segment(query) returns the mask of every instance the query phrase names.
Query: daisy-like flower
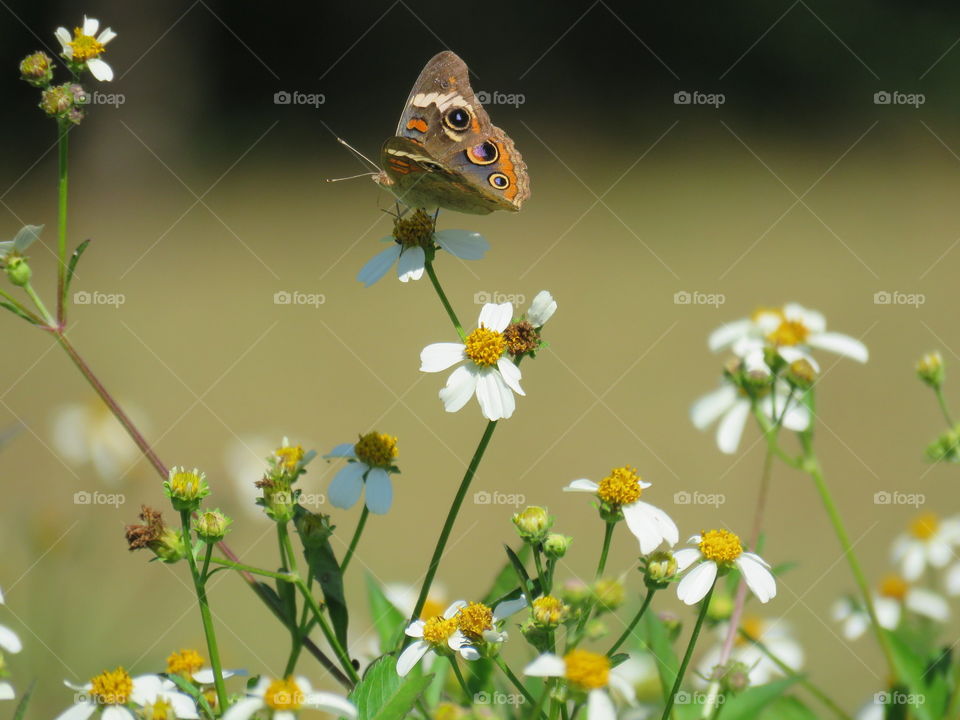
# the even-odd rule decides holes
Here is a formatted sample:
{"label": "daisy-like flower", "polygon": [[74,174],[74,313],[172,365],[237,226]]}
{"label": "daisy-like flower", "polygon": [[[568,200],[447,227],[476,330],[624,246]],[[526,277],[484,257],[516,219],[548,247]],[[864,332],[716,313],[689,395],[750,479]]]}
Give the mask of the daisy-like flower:
{"label": "daisy-like flower", "polygon": [[524,669],[525,675],[540,677],[556,677],[565,679],[571,690],[578,695],[587,695],[587,720],[616,720],[616,709],[609,692],[612,689],[632,704],[636,700],[632,685],[611,668],[610,661],[605,655],[581,649],[574,649],[562,657],[549,653],[542,654]]}
{"label": "daisy-like flower", "polygon": [[899,535],[894,541],[891,550],[892,560],[899,567],[904,579],[909,582],[917,581],[928,566],[939,569],[946,567],[954,557],[955,548],[960,544],[960,517],[953,517],[941,520],[935,513],[925,513],[916,517],[911,523],[907,532]]}
{"label": "daisy-like flower", "polygon": [[461,230],[448,230],[434,231],[434,218],[422,209],[418,209],[407,219],[398,218],[395,222],[393,235],[382,238],[381,242],[392,242],[391,246],[374,256],[358,273],[357,279],[368,287],[380,280],[396,263],[398,279],[402,282],[420,279],[424,272],[428,253],[432,256],[437,247],[462,260],[481,260],[489,248],[489,243],[478,233]]}
{"label": "daisy-like flower", "polygon": [[[912,586],[898,575],[890,574],[882,580],[877,591],[873,595],[873,602],[879,624],[887,630],[894,630],[899,626],[904,610],[940,623],[945,623],[950,618],[949,606],[945,598],[930,590]],[[855,640],[864,634],[869,628],[871,621],[867,610],[858,599],[851,597],[840,598],[833,606],[832,612],[833,619],[841,624],[844,637],[850,640]]]}
{"label": "daisy-like flower", "polygon": [[103,720],[134,720],[138,717],[133,708],[140,710],[155,710],[159,707],[171,710],[175,717],[187,720],[199,718],[194,701],[186,694],[178,692],[172,682],[156,675],[144,675],[133,678],[121,666],[112,671],[105,671],[84,685],[76,685],[65,681],[66,686],[76,691],[76,702],[59,715],[56,720],[85,720],[99,711]]}
{"label": "daisy-like flower", "polygon": [[638,539],[641,553],[645,555],[651,553],[665,541],[672,547],[679,539],[678,529],[670,517],[662,510],[641,500],[642,492],[652,484],[645,482],[638,476],[635,468],[625,466],[615,469],[598,483],[584,478],[572,481],[563,491],[570,492],[584,492],[596,495],[601,502],[600,513],[606,517],[617,517],[621,514],[633,535]]}
{"label": "daisy-like flower", "polygon": [[266,710],[264,717],[273,720],[295,720],[298,711],[304,709],[315,709],[327,712],[336,717],[341,716],[353,719],[357,717],[357,710],[353,703],[341,696],[328,692],[314,691],[306,678],[292,676],[282,679],[261,678],[253,689],[248,691],[248,696],[238,701],[223,714],[223,720],[247,720],[259,711]]}
{"label": "daisy-like flower", "polygon": [[697,547],[684,548],[674,553],[679,572],[683,572],[698,562],[683,578],[677,586],[677,597],[687,605],[695,604],[704,598],[710,590],[719,574],[724,574],[734,568],[739,570],[747,586],[762,604],[776,596],[776,582],[768,564],[756,554],[744,551],[739,537],[731,531],[713,529],[691,537],[689,541]]}
{"label": "daisy-like flower", "polygon": [[345,443],[337,446],[324,458],[347,458],[349,462],[336,474],[329,487],[329,499],[334,506],[343,509],[348,509],[355,505],[366,486],[365,502],[367,508],[371,513],[382,514],[388,512],[392,504],[393,490],[390,474],[396,472],[395,460],[398,454],[396,437],[371,431],[354,443]]}
{"label": "daisy-like flower", "polygon": [[70,63],[79,67],[86,67],[96,79],[102,82],[113,80],[113,69],[99,57],[105,50],[105,46],[118,35],[108,27],[98,33],[100,23],[98,19],[88,18],[85,15],[82,27],[75,28],[72,36],[65,26],[57,28],[55,34],[62,47],[62,54]]}
{"label": "daisy-like flower", "polygon": [[508,639],[508,633],[502,629],[505,619],[525,608],[527,604],[524,595],[516,599],[503,601],[492,609],[483,603],[473,602],[461,607],[455,618],[457,622],[458,629],[464,639],[459,648],[460,655],[468,660],[474,660],[491,655],[491,651]]}
{"label": "daisy-like flower", "polygon": [[466,607],[467,603],[461,600],[453,603],[440,615],[424,620],[419,619],[410,624],[405,631],[406,635],[416,639],[401,654],[397,662],[397,674],[402,677],[407,675],[417,663],[425,658],[431,662],[436,654],[448,655],[452,652],[458,652],[466,642],[466,638],[459,630],[457,616],[461,608]]}
{"label": "daisy-like flower", "polygon": [[[793,636],[789,624],[781,620],[772,621],[755,616],[745,616],[741,622],[741,628],[749,637],[763,644],[771,654],[782,661],[793,670],[798,671],[803,667],[805,655],[802,647]],[[750,686],[762,685],[784,675],[782,669],[755,644],[738,633],[730,657],[731,661],[739,662],[747,668]],[[728,630],[728,624],[717,625],[718,644],[706,652],[699,664],[699,674],[704,678],[710,678],[711,674],[721,657],[722,645]]]}
{"label": "daisy-like flower", "polygon": [[[133,467],[140,456],[140,452],[123,427],[103,403],[97,400],[96,404],[90,403],[64,405],[56,410],[52,422],[52,437],[54,448],[69,463],[75,465],[90,465],[102,481],[115,487]],[[139,408],[124,405],[137,425],[142,428],[149,426]]]}
{"label": "daisy-like flower", "polygon": [[480,313],[477,329],[470,333],[463,343],[437,343],[427,346],[421,353],[421,372],[441,372],[459,363],[465,362],[452,372],[439,394],[447,412],[458,412],[475,394],[485,418],[492,421],[511,417],[515,409],[514,393],[525,395],[520,383],[521,371],[507,355],[508,341],[504,332],[511,323],[513,312],[512,303],[485,304]]}

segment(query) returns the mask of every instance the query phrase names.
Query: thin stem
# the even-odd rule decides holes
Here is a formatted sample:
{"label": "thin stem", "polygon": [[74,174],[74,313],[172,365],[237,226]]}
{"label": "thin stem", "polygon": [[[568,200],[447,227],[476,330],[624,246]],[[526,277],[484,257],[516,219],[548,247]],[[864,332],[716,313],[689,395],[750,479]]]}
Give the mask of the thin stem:
{"label": "thin stem", "polygon": [[441,286],[432,264],[432,261],[428,260],[425,263],[425,268],[433,286],[441,302],[461,340],[466,340],[466,335],[461,324],[446,295]]}
{"label": "thin stem", "polygon": [[192,542],[190,530],[190,512],[186,510],[180,512],[181,519],[183,540],[187,549],[187,558],[197,597],[206,641],[214,677],[214,681],[219,707],[224,709],[228,707],[226,690],[222,670],[218,646],[206,592],[204,579],[198,571],[192,549]]}
{"label": "thin stem", "polygon": [[938,401],[940,408],[947,423],[952,428],[956,426],[953,420],[941,387],[934,387],[934,391]]}
{"label": "thin stem", "polygon": [[641,607],[622,634],[606,653],[608,657],[612,657],[616,652],[631,635],[633,630],[642,618],[649,606],[656,591],[654,588],[649,588]]}
{"label": "thin stem", "polygon": [[68,136],[71,125],[68,120],[58,120],[58,271],[57,294],[57,327],[61,328],[65,325],[66,317],[65,299],[67,266],[67,218],[68,196]]}
{"label": "thin stem", "polygon": [[535,705],[536,701],[520,680],[509,667],[500,655],[496,655],[494,660],[497,665],[504,674],[521,694],[528,703]]}
{"label": "thin stem", "polygon": [[41,299],[35,291],[30,282],[27,282],[23,287],[23,288],[41,314],[44,320],[50,328],[56,328],[56,322],[47,309]]}
{"label": "thin stem", "polygon": [[321,608],[302,579],[297,579],[296,586],[308,604],[321,630],[340,662],[343,669],[354,684],[359,683],[360,677],[349,656],[337,639],[324,616]]}
{"label": "thin stem", "polygon": [[472,697],[461,671],[457,663],[455,654],[446,655],[452,667],[459,685],[464,694],[466,705],[472,705]]}
{"label": "thin stem", "polygon": [[607,522],[606,524],[605,531],[601,553],[595,575],[595,579],[599,579],[604,572],[611,543],[613,533],[616,522]]}
{"label": "thin stem", "polygon": [[[286,605],[287,616],[289,620],[288,628],[291,636],[291,647],[284,673],[285,677],[291,674],[302,647],[300,627],[297,618],[297,611],[296,592],[295,588],[285,584],[279,588],[281,597]],[[286,522],[278,522],[276,526],[281,560],[281,570],[291,570],[293,574],[297,576],[297,564],[287,528]]]}
{"label": "thin stem", "polygon": [[42,327],[44,320],[26,308],[23,304],[3,289],[0,289],[0,296],[7,302],[30,319],[34,323]]}
{"label": "thin stem", "polygon": [[341,574],[344,574],[353,556],[366,523],[369,515],[369,509],[364,505],[356,528],[347,551],[340,565]]}
{"label": "thin stem", "polygon": [[672,689],[667,699],[664,711],[662,715],[662,720],[667,720],[670,716],[677,694],[681,686],[686,671],[689,664],[704,621],[715,586],[714,583],[701,602],[701,607],[694,628],[679,669]]}
{"label": "thin stem", "polygon": [[460,486],[451,506],[436,545],[416,604],[410,618],[410,624],[419,618],[438,568],[450,535],[473,478],[486,450],[498,421],[489,421],[461,482]]}
{"label": "thin stem", "polygon": [[267,577],[286,582],[294,583],[298,580],[297,576],[290,573],[281,573],[265,570],[252,566],[234,562],[223,558],[212,557],[211,562],[215,564],[239,571],[261,576]]}

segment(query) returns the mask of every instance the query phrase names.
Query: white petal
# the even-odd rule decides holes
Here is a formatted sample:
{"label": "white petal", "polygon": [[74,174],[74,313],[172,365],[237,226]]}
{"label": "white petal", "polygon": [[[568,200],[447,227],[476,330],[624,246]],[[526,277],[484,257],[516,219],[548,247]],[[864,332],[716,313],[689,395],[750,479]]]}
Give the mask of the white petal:
{"label": "white petal", "polygon": [[325,711],[335,716],[345,716],[349,718],[356,718],[357,714],[357,709],[349,700],[333,693],[325,692],[311,692],[306,699],[306,703],[308,707]]}
{"label": "white petal", "polygon": [[458,649],[459,654],[466,660],[471,661],[477,661],[481,656],[478,650],[474,647],[468,644],[463,644]]}
{"label": "white petal", "polygon": [[641,501],[639,504],[645,505],[649,516],[656,524],[662,537],[671,547],[679,541],[679,532],[677,527],[673,520],[666,512],[659,508]]}
{"label": "white petal", "polygon": [[247,720],[258,710],[266,706],[261,698],[252,697],[239,700],[226,711],[222,717],[222,720]]}
{"label": "white petal", "polygon": [[599,485],[595,482],[586,478],[582,478],[573,481],[567,486],[562,489],[566,492],[585,492],[595,494],[599,488]]}
{"label": "white petal", "polygon": [[118,34],[108,27],[101,32],[97,38],[97,40],[100,44],[105,45],[114,39]]}
{"label": "white petal", "polygon": [[808,406],[792,402],[783,418],[782,425],[791,431],[800,432],[804,431],[809,427],[811,419]]}
{"label": "white petal", "polygon": [[92,58],[86,61],[87,67],[91,73],[98,81],[105,82],[112,81],[114,76],[112,69],[106,62],[99,58]]}
{"label": "white petal", "polygon": [[422,640],[413,643],[404,650],[398,659],[397,664],[397,672],[400,677],[406,676],[415,665],[420,661],[430,648],[428,644]]}
{"label": "white petal", "polygon": [[21,253],[25,252],[38,238],[44,227],[43,225],[26,225],[19,230],[13,241],[13,248],[17,251]]}
{"label": "white petal", "polygon": [[719,449],[726,454],[731,454],[735,453],[739,445],[746,422],[750,412],[750,403],[746,400],[738,400],[721,420],[716,432],[716,439]]}
{"label": "white petal", "polygon": [[355,462],[348,464],[340,470],[331,482],[328,491],[329,498],[334,507],[342,509],[348,509],[355,505],[359,498],[363,489],[362,477],[368,468],[364,463]]}
{"label": "white petal", "polygon": [[440,372],[465,359],[465,346],[461,343],[434,343],[424,348],[421,352],[421,365],[420,370],[424,372]]}
{"label": "white petal", "polygon": [[330,452],[323,456],[325,458],[356,458],[355,447],[355,443],[342,443],[334,447]]}
{"label": "white petal", "polygon": [[13,687],[9,682],[0,681],[0,700],[6,700],[15,699],[16,695]]}
{"label": "white petal", "polygon": [[[864,612],[855,612],[846,621],[843,626],[843,633],[845,638],[849,640],[855,640],[862,636],[870,627],[870,620],[868,615]],[[897,625],[897,620],[891,625],[885,623],[883,618],[878,617],[881,626],[891,629]]]}
{"label": "white petal", "polygon": [[510,418],[515,410],[515,400],[512,392],[503,379],[500,373],[494,370],[485,368],[478,373],[476,392],[476,396],[484,416],[491,421]]}
{"label": "white petal", "polygon": [[563,677],[567,668],[562,658],[550,653],[546,653],[539,656],[525,667],[523,671],[525,675],[541,677]]}
{"label": "white petal", "polygon": [[366,480],[365,503],[372,514],[384,514],[388,512],[392,504],[393,489],[389,473],[381,468],[372,468],[368,474]]}
{"label": "white petal", "polygon": [[[412,623],[406,628],[405,633],[408,636],[416,638],[422,638],[424,634],[425,622],[418,619]],[[411,605],[411,612],[414,606]]]}
{"label": "white petal", "polygon": [[505,384],[518,395],[526,396],[520,384],[521,376],[521,372],[514,362],[505,356],[498,359],[497,367]]}
{"label": "white petal", "polygon": [[777,595],[776,583],[773,575],[756,556],[749,553],[744,553],[735,561],[737,566],[740,570],[747,585],[761,603],[765,603]]}
{"label": "white petal", "polygon": [[82,31],[84,35],[87,35],[92,37],[96,35],[99,28],[99,20],[95,18],[89,18],[84,15],[84,21],[82,27]]}
{"label": "white petal", "polygon": [[928,541],[927,555],[929,563],[936,568],[943,568],[953,559],[954,555],[951,545],[938,539]]}
{"label": "white petal", "polygon": [[703,557],[699,549],[695,548],[682,548],[673,554],[677,564],[677,570],[680,574],[695,562],[699,560]]}
{"label": "white petal", "polygon": [[132,711],[124,707],[116,705],[109,705],[104,708],[101,713],[101,720],[135,720],[136,717]]}
{"label": "white petal", "polygon": [[657,523],[648,511],[649,504],[638,502],[622,507],[623,515],[627,525],[632,534],[638,539],[641,553],[645,555],[651,553],[662,543],[663,539]]}
{"label": "white petal", "polygon": [[844,334],[829,332],[809,336],[807,342],[810,346],[839,354],[865,364],[869,358],[869,351],[863,343]]}
{"label": "white petal", "polygon": [[[899,601],[886,597],[874,597],[874,607],[880,627],[890,630],[894,630],[899,624],[901,616],[901,606]],[[869,626],[869,617],[866,612],[863,612],[865,622]]]}
{"label": "white petal", "polygon": [[188,695],[178,692],[168,692],[163,694],[163,699],[167,700],[173,707],[175,717],[179,720],[197,720],[199,717],[194,701]]}
{"label": "white petal", "polygon": [[468,603],[463,600],[457,600],[449,605],[443,614],[443,619],[449,619],[455,616],[462,608],[466,607]]}
{"label": "white petal", "polygon": [[76,703],[57,716],[56,720],[86,720],[96,711],[96,706],[94,703],[85,701]]}
{"label": "white petal", "polygon": [[442,230],[434,234],[434,240],[439,246],[456,257],[466,260],[478,260],[483,258],[490,246],[487,240],[478,233],[462,230]]}
{"label": "white petal", "polygon": [[513,318],[513,312],[512,303],[508,302],[507,303],[499,304],[488,303],[483,306],[479,318],[478,325],[499,332],[501,332],[509,325]]}
{"label": "white petal", "polygon": [[695,567],[683,577],[677,587],[677,595],[680,600],[687,605],[694,605],[705,597],[714,583],[717,573],[717,565],[711,561],[705,561]]}
{"label": "white petal", "polygon": [[19,653],[22,649],[22,644],[16,633],[12,630],[4,626],[0,625],[0,648],[10,653]]}
{"label": "white petal", "polygon": [[73,39],[71,33],[64,27],[58,27],[55,32],[55,36],[60,43],[65,54],[69,54],[67,55],[72,58],[72,48],[69,46]]}
{"label": "white petal", "polygon": [[535,327],[542,327],[553,315],[557,309],[557,304],[552,295],[548,290],[542,290],[534,298],[526,314],[527,320]]}
{"label": "white petal", "polygon": [[466,365],[457,368],[451,373],[447,380],[446,386],[439,391],[439,396],[447,412],[456,412],[464,406],[475,392],[478,384],[479,374],[474,366]]}
{"label": "white petal", "polygon": [[945,598],[934,592],[921,588],[911,588],[905,598],[905,605],[911,611],[939,622],[947,622],[950,615],[949,606]]}
{"label": "white petal", "polygon": [[905,545],[906,552],[903,557],[901,565],[901,573],[904,579],[909,582],[913,582],[919,579],[925,568],[926,564],[926,560],[923,547],[920,543],[913,542]]}
{"label": "white petal", "polygon": [[955,564],[946,572],[945,585],[946,590],[951,596],[960,595],[960,564]]}
{"label": "white petal", "polygon": [[742,319],[724,325],[718,328],[711,333],[708,339],[708,347],[713,352],[717,352],[730,346],[738,339],[750,333],[754,326],[753,322],[748,319]]}
{"label": "white petal", "polygon": [[797,303],[787,303],[783,308],[783,314],[786,319],[800,322],[812,333],[822,333],[826,327],[826,321],[824,317],[820,312],[806,308]]}
{"label": "white petal", "polygon": [[493,610],[494,617],[499,620],[509,617],[527,607],[526,597],[522,595],[517,599],[501,601]]}
{"label": "white petal", "polygon": [[616,720],[616,711],[613,703],[610,697],[606,691],[602,689],[594,689],[588,694],[587,711],[587,720]]}
{"label": "white petal", "polygon": [[718,418],[729,410],[737,400],[737,390],[731,385],[727,384],[699,398],[692,406],[690,412],[691,420],[695,427],[702,430],[710,425]]}
{"label": "white petal", "polygon": [[398,277],[401,282],[407,282],[410,280],[419,280],[422,276],[425,270],[425,254],[423,249],[419,247],[412,247],[404,250],[401,254],[398,261],[397,270]]}
{"label": "white petal", "polygon": [[374,284],[383,277],[400,256],[401,248],[400,244],[394,244],[376,255],[363,266],[357,275],[357,280],[363,283],[368,287]]}
{"label": "white petal", "polygon": [[[202,684],[214,684],[214,674],[212,668],[203,668],[193,673],[192,678],[195,683]],[[247,674],[243,671],[223,669],[220,671],[224,679],[234,676]]]}

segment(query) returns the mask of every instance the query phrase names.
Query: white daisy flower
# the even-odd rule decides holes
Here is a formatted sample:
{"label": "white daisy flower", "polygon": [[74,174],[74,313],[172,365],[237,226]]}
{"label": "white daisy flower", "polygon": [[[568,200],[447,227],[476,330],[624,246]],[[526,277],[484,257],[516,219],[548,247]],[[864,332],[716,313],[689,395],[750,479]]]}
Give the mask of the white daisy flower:
{"label": "white daisy flower", "polygon": [[[879,587],[877,592],[873,593],[873,603],[880,626],[888,630],[894,630],[899,626],[904,610],[943,624],[949,620],[950,612],[946,599],[933,591],[912,586],[899,576],[892,574],[884,578]],[[851,597],[843,597],[833,604],[831,613],[835,621],[841,624],[844,637],[849,640],[854,640],[860,637],[869,629],[871,621],[867,610],[859,600]]]}
{"label": "white daisy flower", "polygon": [[193,720],[199,717],[194,701],[186,694],[178,692],[171,681],[156,675],[144,675],[133,678],[121,666],[112,671],[105,671],[84,685],[78,685],[65,681],[66,686],[76,691],[75,703],[59,715],[56,720],[86,720],[99,711],[103,720],[137,720],[133,709],[152,709],[158,704],[174,712],[176,717],[186,720]]}
{"label": "white daisy flower", "polygon": [[570,492],[586,492],[596,495],[602,503],[601,512],[621,513],[629,529],[639,542],[641,553],[645,555],[651,553],[664,542],[671,546],[677,543],[679,539],[678,529],[670,517],[661,509],[640,500],[643,491],[652,485],[638,477],[635,467],[626,466],[613,469],[610,474],[598,483],[584,478],[572,481],[563,491]]}
{"label": "white daisy flower", "polygon": [[925,513],[916,517],[910,525],[907,533],[900,534],[894,541],[891,549],[892,561],[899,566],[900,571],[906,581],[913,582],[920,578],[927,566],[938,569],[946,567],[955,556],[955,549],[960,543],[960,515],[942,520],[934,513]]}
{"label": "white daisy flower", "polygon": [[[55,411],[52,423],[52,439],[54,448],[68,463],[79,466],[91,465],[103,483],[115,486],[124,478],[142,455],[124,428],[104,404],[97,399],[95,403],[71,404],[62,406]],[[141,430],[150,427],[138,407],[125,406],[128,413]]]}
{"label": "white daisy flower", "polygon": [[557,310],[557,304],[552,295],[548,290],[542,290],[534,298],[526,314],[526,318],[534,328],[539,328],[544,326]]}
{"label": "white daisy flower", "polygon": [[683,578],[677,586],[677,597],[687,605],[695,604],[704,598],[713,586],[719,573],[728,571],[734,567],[739,570],[747,586],[763,604],[776,596],[776,582],[768,564],[756,554],[744,551],[739,536],[726,530],[709,530],[700,535],[691,536],[689,542],[696,544],[696,548],[684,548],[673,553],[680,573],[697,563]]}
{"label": "white daisy flower", "polygon": [[425,620],[419,619],[410,624],[405,631],[406,635],[416,639],[400,655],[397,662],[397,673],[402,677],[407,675],[417,663],[425,658],[431,662],[436,654],[446,654],[459,651],[466,642],[465,636],[459,631],[457,615],[461,608],[466,607],[467,602],[460,600],[450,605],[441,615]]}
{"label": "white daisy flower", "polygon": [[113,80],[114,75],[111,67],[99,57],[105,50],[105,46],[118,35],[108,27],[98,34],[99,26],[99,20],[85,17],[82,27],[75,28],[73,35],[64,27],[58,27],[55,34],[62,47],[62,56],[76,65],[84,65],[96,79],[102,82]]}
{"label": "white daisy flower", "polygon": [[493,609],[482,603],[472,602],[460,608],[456,616],[459,631],[464,639],[459,648],[460,655],[467,660],[475,660],[490,653],[490,646],[499,646],[508,639],[508,633],[502,629],[505,619],[527,607],[526,598],[521,595],[518,599],[502,601]]}
{"label": "white daisy flower", "polygon": [[[746,616],[741,622],[741,628],[747,635],[763,644],[769,652],[795,671],[802,669],[805,658],[804,650],[794,637],[789,624],[782,620],[773,621],[754,616]],[[749,683],[751,687],[765,684],[777,678],[782,677],[784,673],[776,663],[754,643],[738,634],[729,660],[741,663],[748,668]],[[713,670],[720,660],[723,642],[728,632],[729,624],[720,624],[716,629],[720,642],[706,652],[699,664],[699,675],[703,678],[710,678]]]}
{"label": "white daisy flower", "polygon": [[614,690],[629,703],[636,702],[632,685],[614,669],[611,669],[609,658],[601,654],[576,648],[562,657],[549,653],[542,654],[524,668],[524,674],[537,677],[556,677],[565,679],[572,691],[579,695],[586,695],[587,703],[587,720],[616,720],[616,708],[608,690]]}
{"label": "white daisy flower", "polygon": [[332,505],[342,509],[349,509],[355,504],[366,487],[365,504],[370,513],[381,514],[388,512],[392,504],[393,490],[390,474],[398,471],[394,463],[398,454],[396,437],[372,431],[360,437],[359,442],[339,444],[324,458],[346,458],[350,461],[338,472],[331,482],[328,493]]}
{"label": "white daisy flower", "polygon": [[458,412],[475,394],[485,418],[492,421],[511,417],[515,409],[514,394],[525,395],[520,383],[521,371],[507,355],[508,345],[504,332],[511,323],[513,315],[512,303],[485,304],[481,311],[478,323],[479,327],[468,335],[463,343],[437,343],[427,346],[421,353],[421,372],[441,372],[459,363],[465,362],[452,372],[439,394],[447,412]]}
{"label": "white daisy flower", "polygon": [[6,241],[0,241],[0,262],[8,256],[12,254],[23,255],[26,251],[38,238],[44,226],[26,225],[18,231],[14,239]]}
{"label": "white daisy flower", "polygon": [[353,703],[341,696],[328,692],[314,691],[306,678],[299,676],[283,679],[262,678],[253,689],[248,691],[248,696],[232,705],[222,716],[222,720],[247,720],[260,710],[266,710],[264,717],[273,720],[295,720],[298,710],[307,709],[315,709],[325,711],[336,717],[341,716],[353,719],[357,717],[357,710]]}

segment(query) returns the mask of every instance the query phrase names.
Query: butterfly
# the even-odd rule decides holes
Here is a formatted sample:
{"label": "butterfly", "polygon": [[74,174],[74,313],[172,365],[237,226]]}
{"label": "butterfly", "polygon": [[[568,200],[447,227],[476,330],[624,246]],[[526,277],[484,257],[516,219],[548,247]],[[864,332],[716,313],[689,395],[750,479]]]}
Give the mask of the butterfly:
{"label": "butterfly", "polygon": [[468,68],[462,59],[450,50],[434,56],[422,70],[407,100],[394,137],[387,139],[380,150],[380,171],[372,179],[392,193],[402,203],[413,208],[444,208],[470,214],[486,214],[498,210],[518,211],[530,195],[529,178],[526,166],[509,136],[493,124],[470,85]]}

